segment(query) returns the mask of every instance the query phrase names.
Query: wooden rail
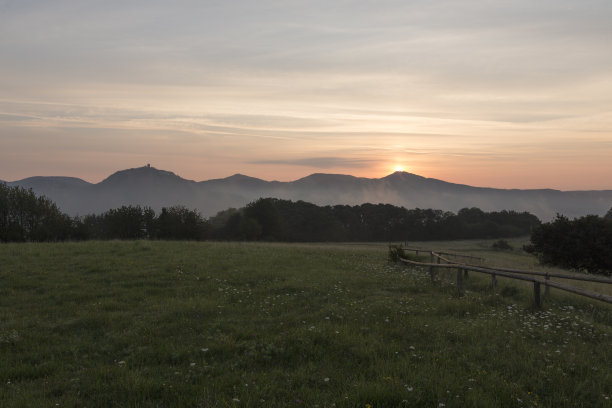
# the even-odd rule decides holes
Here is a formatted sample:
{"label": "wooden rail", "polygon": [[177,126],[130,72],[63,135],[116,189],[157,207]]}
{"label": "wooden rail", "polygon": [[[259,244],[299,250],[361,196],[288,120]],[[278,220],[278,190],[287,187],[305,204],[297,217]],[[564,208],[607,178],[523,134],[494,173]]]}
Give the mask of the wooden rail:
{"label": "wooden rail", "polygon": [[[494,287],[497,281],[497,276],[513,279],[532,282],[534,289],[534,302],[537,307],[541,307],[541,285],[545,285],[547,295],[551,287],[612,304],[612,296],[603,294],[588,290],[574,287],[557,282],[550,281],[550,277],[569,279],[602,283],[612,284],[612,279],[592,277],[582,277],[553,273],[519,270],[515,269],[497,268],[460,263],[451,261],[441,255],[448,255],[447,253],[428,251],[430,255],[430,262],[421,262],[409,260],[401,257],[398,259],[404,263],[413,265],[429,267],[431,279],[434,280],[435,273],[435,269],[439,268],[444,269],[457,269],[457,286],[459,295],[463,295],[463,277],[467,276],[467,272],[471,271],[488,274],[492,276],[493,283]],[[462,257],[482,259],[465,255]],[[408,250],[417,251],[417,249],[412,249],[408,248]],[[418,252],[427,252],[419,249]]]}
{"label": "wooden rail", "polygon": [[[492,267],[488,269],[492,269],[503,272],[507,272],[515,274],[521,274],[546,277],[544,278],[548,279],[552,277],[571,280],[575,280],[591,282],[600,283],[612,284],[612,279],[608,278],[591,276],[586,276],[572,275],[550,272],[529,271],[516,269],[502,268],[496,267],[492,268]],[[442,256],[445,253],[439,252],[433,252],[434,256],[448,263],[456,263]]]}
{"label": "wooden rail", "polygon": [[418,256],[420,252],[429,254],[433,252],[441,255],[445,255],[457,257],[462,258],[475,259],[481,261],[485,261],[485,259],[483,258],[473,256],[469,255],[453,253],[445,252],[436,252],[432,250],[426,249],[412,248],[406,247],[402,247],[403,251],[408,251],[415,252],[417,256]]}

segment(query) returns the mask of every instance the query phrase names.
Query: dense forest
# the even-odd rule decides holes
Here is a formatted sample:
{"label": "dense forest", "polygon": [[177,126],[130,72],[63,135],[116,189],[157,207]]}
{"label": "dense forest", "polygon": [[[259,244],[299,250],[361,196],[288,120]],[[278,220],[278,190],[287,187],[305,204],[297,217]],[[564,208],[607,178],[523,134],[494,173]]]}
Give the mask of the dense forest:
{"label": "dense forest", "polygon": [[159,214],[149,207],[125,206],[100,214],[72,218],[60,212],[55,204],[44,197],[36,197],[32,191],[0,184],[0,241],[47,241],[105,239],[215,240],[307,242],[442,240],[477,238],[502,238],[527,235],[541,223],[533,214],[508,211],[484,212],[477,208],[465,208],[456,213],[427,209],[407,209],[386,204],[319,206],[307,202],[265,198],[257,200],[240,209],[227,209],[208,219],[203,218],[197,211],[178,206],[163,208]]}
{"label": "dense forest", "polygon": [[506,211],[488,213],[476,208],[463,209],[456,213],[427,209],[408,209],[387,204],[376,204],[320,206],[301,201],[296,202],[271,198],[264,198],[251,203],[241,210],[227,210],[210,219],[212,237],[218,239],[284,241],[290,242],[335,241],[388,241],[421,240],[444,240],[478,238],[514,237],[529,234],[532,229],[540,224],[538,218],[531,214]]}

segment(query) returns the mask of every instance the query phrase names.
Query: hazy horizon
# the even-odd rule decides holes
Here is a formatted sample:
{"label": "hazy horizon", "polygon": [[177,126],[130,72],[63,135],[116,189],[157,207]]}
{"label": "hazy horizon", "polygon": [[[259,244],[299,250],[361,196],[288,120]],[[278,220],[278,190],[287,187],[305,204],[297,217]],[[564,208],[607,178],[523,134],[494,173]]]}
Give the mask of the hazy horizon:
{"label": "hazy horizon", "polygon": [[55,2],[0,0],[0,180],[13,181],[35,176],[70,176],[96,183],[118,170],[149,164],[195,181],[228,177],[236,172],[266,180],[292,181],[314,173],[346,174],[377,179],[400,169],[425,177],[466,185],[500,188],[579,190],[612,190],[612,52],[612,3],[604,0],[560,0],[493,2],[485,0],[365,1],[324,2],[319,0],[280,2],[274,0],[221,2],[210,0],[85,2],[65,0]]}
{"label": "hazy horizon", "polygon": [[[326,172],[322,171],[305,174],[294,179],[281,180],[277,179],[270,179],[258,177],[238,172],[219,177],[211,178],[192,178],[186,177],[170,169],[162,169],[148,163],[146,165],[122,169],[117,169],[98,180],[89,180],[73,175],[37,175],[25,177],[20,179],[10,180],[0,178],[0,181],[12,183],[18,182],[32,178],[39,177],[63,177],[80,179],[91,184],[98,184],[116,173],[140,169],[147,167],[160,172],[169,172],[185,180],[197,182],[226,179],[238,175],[254,178],[269,182],[279,182],[283,183],[296,181],[316,174],[347,176],[375,180],[382,179],[397,173],[404,173],[413,175],[427,179],[432,179],[454,184],[465,185],[471,187],[497,189],[504,190],[503,188],[486,185],[472,185],[464,183],[457,183],[446,180],[433,178],[403,170],[394,170],[387,174],[380,176],[373,177],[361,176],[357,176],[346,173],[340,173]],[[574,190],[568,190],[554,189],[562,192],[579,191],[612,191],[612,187],[606,189]],[[550,188],[520,189],[510,188],[505,190],[549,190]]]}

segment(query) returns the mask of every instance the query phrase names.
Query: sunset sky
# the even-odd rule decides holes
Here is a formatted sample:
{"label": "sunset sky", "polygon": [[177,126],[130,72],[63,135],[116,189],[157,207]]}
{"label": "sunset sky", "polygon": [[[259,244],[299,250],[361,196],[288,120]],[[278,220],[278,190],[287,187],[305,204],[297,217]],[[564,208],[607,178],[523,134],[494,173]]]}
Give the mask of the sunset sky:
{"label": "sunset sky", "polygon": [[612,0],[183,0],[0,0],[0,179],[11,181],[37,175],[74,176],[96,183],[117,170],[150,164],[192,180],[219,178],[241,173],[269,180],[293,180],[316,172],[349,174],[366,177],[382,177],[398,169],[462,184],[508,188],[612,189]]}

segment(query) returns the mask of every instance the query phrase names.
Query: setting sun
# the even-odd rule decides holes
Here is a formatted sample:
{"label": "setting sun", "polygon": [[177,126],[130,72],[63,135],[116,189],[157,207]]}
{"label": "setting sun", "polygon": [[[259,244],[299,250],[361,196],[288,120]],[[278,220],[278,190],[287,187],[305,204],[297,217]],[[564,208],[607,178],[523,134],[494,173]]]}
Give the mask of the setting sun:
{"label": "setting sun", "polygon": [[404,172],[405,170],[403,166],[399,165],[395,165],[394,168],[394,172]]}

